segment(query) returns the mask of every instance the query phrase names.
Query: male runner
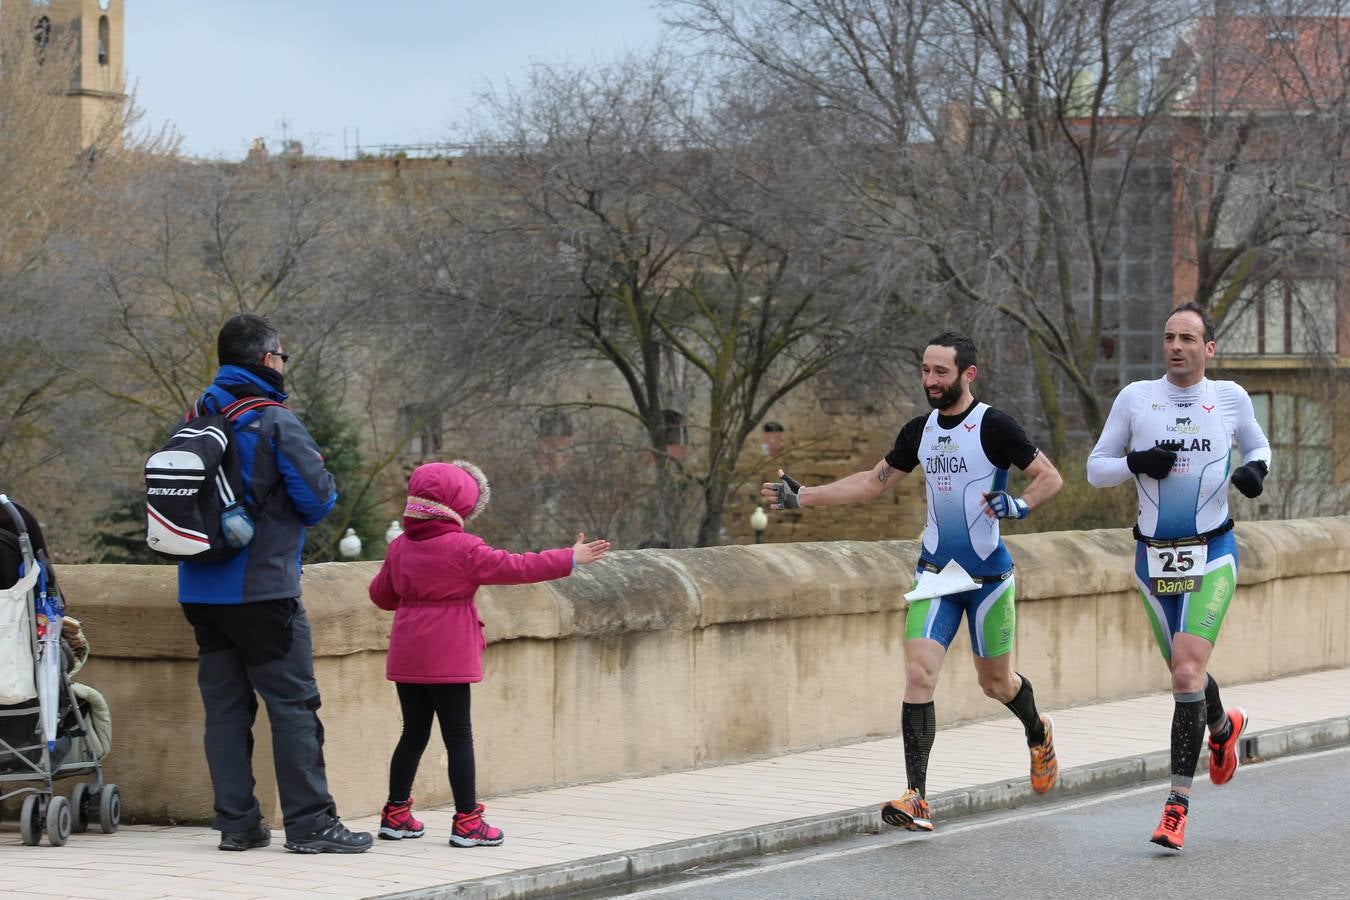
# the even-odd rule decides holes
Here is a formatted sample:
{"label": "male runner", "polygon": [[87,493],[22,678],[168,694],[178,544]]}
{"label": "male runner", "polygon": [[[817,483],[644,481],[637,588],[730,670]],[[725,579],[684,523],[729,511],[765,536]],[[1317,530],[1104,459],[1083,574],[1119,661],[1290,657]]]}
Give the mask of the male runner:
{"label": "male runner", "polygon": [[[1134,477],[1141,506],[1136,526],[1135,574],[1159,648],[1170,669],[1175,706],[1171,735],[1172,786],[1152,841],[1170,849],[1182,849],[1192,783],[1206,726],[1209,730],[1210,780],[1218,786],[1229,782],[1238,767],[1238,741],[1248,722],[1241,707],[1224,711],[1216,681],[1205,671],[1236,583],[1238,552],[1228,511],[1227,487],[1230,482],[1248,498],[1260,495],[1271,457],[1268,441],[1255,420],[1250,396],[1235,382],[1206,380],[1205,364],[1215,353],[1214,327],[1205,309],[1189,302],[1172,310],[1164,326],[1165,377],[1131,383],[1119,393],[1087,465],[1087,478],[1094,487],[1110,487]],[[1244,462],[1229,475],[1231,445],[1235,436]]]}
{"label": "male runner", "polygon": [[[933,696],[946,652],[966,615],[978,680],[985,694],[1005,704],[1023,723],[1031,756],[1031,784],[1038,793],[1047,793],[1058,778],[1051,719],[1037,712],[1031,682],[1011,669],[1010,657],[1015,627],[1013,561],[1000,536],[999,519],[1021,519],[1060,490],[1063,480],[1048,458],[1029,442],[1022,428],[1010,416],[974,399],[970,389],[977,373],[975,344],[966,336],[948,331],[934,338],[924,351],[921,380],[932,412],[912,419],[901,429],[894,448],[873,468],[824,485],[804,487],[779,470],[780,481],[763,484],[762,492],[776,509],[848,504],[874,499],[922,463],[928,496],[928,514],[916,578],[938,572],[954,561],[974,580],[975,588],[916,600],[908,607],[905,632],[906,682],[901,723],[908,787],[903,796],[882,806],[882,817],[887,823],[913,831],[934,829],[926,797],[926,772],[936,730]],[[1021,499],[1007,493],[1008,468],[1015,464],[1031,478]]]}

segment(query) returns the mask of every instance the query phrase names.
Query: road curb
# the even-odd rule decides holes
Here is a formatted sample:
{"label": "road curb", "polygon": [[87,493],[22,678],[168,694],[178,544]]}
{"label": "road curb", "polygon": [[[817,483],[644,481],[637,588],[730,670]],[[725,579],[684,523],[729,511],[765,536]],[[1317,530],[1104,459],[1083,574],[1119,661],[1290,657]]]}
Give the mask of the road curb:
{"label": "road curb", "polygon": [[[685,840],[629,851],[416,890],[383,895],[390,900],[520,900],[602,888],[728,860],[794,849],[803,846],[883,829],[877,805]],[[1170,756],[1166,750],[1061,770],[1057,786],[1049,798],[1034,794],[1026,780],[997,782],[939,794],[929,798],[934,817],[943,823],[982,813],[1084,796],[1162,779],[1170,773]],[[1241,758],[1245,761],[1269,759],[1350,744],[1350,715],[1255,733],[1241,739]]]}

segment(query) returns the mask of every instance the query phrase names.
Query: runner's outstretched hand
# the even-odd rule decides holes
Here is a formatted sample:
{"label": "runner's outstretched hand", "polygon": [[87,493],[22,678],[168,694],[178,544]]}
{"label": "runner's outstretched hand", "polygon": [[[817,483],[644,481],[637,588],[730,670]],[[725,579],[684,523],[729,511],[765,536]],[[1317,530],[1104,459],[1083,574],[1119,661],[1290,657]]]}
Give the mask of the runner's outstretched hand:
{"label": "runner's outstretched hand", "polygon": [[800,492],[803,486],[780,468],[777,472],[781,481],[773,482],[766,482],[762,484],[761,495],[771,500],[769,507],[776,510],[800,508]]}

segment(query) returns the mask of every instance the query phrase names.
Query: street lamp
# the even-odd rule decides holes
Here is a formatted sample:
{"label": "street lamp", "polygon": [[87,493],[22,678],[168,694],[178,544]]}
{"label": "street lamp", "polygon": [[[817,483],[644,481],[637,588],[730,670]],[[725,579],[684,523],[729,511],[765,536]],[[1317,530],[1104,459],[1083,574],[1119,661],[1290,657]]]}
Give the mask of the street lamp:
{"label": "street lamp", "polygon": [[362,549],[362,544],[361,540],[353,528],[348,528],[338,544],[338,548],[340,555],[349,560],[355,559],[359,557]]}
{"label": "street lamp", "polygon": [[768,518],[763,508],[757,505],[752,513],[750,517],[750,525],[754,532],[755,540],[756,545],[762,543],[763,534],[767,527],[768,523]]}
{"label": "street lamp", "polygon": [[385,533],[386,544],[391,544],[397,537],[403,533],[400,524],[398,520],[392,520],[388,528]]}

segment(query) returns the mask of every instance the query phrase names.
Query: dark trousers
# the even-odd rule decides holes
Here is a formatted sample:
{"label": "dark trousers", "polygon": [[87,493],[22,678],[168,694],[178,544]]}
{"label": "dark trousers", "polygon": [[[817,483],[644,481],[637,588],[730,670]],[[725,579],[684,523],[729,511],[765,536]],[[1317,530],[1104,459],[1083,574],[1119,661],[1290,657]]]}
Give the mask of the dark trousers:
{"label": "dark trousers", "polygon": [[433,715],[439,721],[441,734],[448,753],[449,778],[457,812],[472,812],[476,805],[476,776],[470,713],[470,684],[419,684],[395,683],[403,717],[403,730],[390,762],[390,803],[408,800],[421,756],[430,738]]}
{"label": "dark trousers", "polygon": [[336,814],[327,785],[323,750],[324,729],[318,717],[320,697],[314,676],[310,627],[299,598],[234,605],[180,604],[194,630],[199,648],[198,682],[205,712],[205,748],[214,794],[216,815],[212,827],[223,832],[247,831],[261,821],[251,762],[253,743],[252,729],[260,696],[267,707],[272,736],[274,766],[287,839],[301,838],[326,825]]}

